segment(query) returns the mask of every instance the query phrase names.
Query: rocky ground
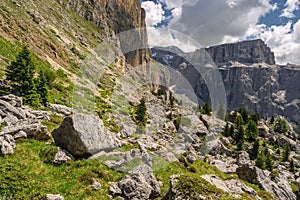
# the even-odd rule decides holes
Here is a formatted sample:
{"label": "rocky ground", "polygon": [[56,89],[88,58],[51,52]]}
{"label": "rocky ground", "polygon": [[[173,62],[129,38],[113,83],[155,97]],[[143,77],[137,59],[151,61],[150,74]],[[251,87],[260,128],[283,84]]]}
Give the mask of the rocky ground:
{"label": "rocky ground", "polygon": [[[114,133],[107,129],[99,118],[89,114],[73,114],[73,110],[60,105],[49,104],[47,111],[36,111],[22,104],[22,99],[13,95],[2,96],[0,99],[1,113],[0,151],[3,156],[13,154],[16,147],[15,141],[21,138],[33,138],[37,140],[48,140],[53,137],[58,149],[52,162],[60,165],[70,160],[86,158],[98,160],[113,169],[127,174],[118,182],[112,183],[108,193],[112,197],[121,197],[125,199],[153,199],[157,198],[174,199],[210,199],[215,192],[214,198],[248,198],[263,199],[271,197],[281,199],[297,199],[300,175],[297,169],[300,165],[299,146],[296,134],[291,130],[285,134],[281,134],[274,131],[274,127],[270,125],[268,120],[262,120],[258,122],[259,137],[260,143],[267,143],[268,150],[274,161],[274,170],[270,171],[261,169],[255,166],[255,160],[250,159],[254,143],[246,142],[242,150],[238,150],[232,137],[225,137],[222,133],[224,132],[225,122],[213,116],[201,114],[176,103],[172,107],[164,95],[154,95],[147,93],[146,100],[148,120],[144,134],[137,134],[136,130]],[[282,162],[282,154],[275,152],[273,143],[278,143],[281,153],[287,145],[291,150],[288,160],[293,161],[296,170],[290,171],[290,162]],[[60,126],[51,133],[44,124],[52,118],[54,114],[65,118]],[[171,175],[161,179],[161,173],[168,167],[171,173],[174,163],[178,163],[181,167],[198,178],[194,181],[193,176],[175,170]],[[101,190],[101,185],[96,177],[92,177],[91,186],[95,191]],[[207,173],[201,168],[206,165],[210,167],[215,166],[217,171]],[[194,182],[201,190],[195,190],[186,184]],[[47,194],[47,199],[62,199],[64,198]],[[130,122],[123,122],[124,128],[127,124],[136,124],[132,118]],[[172,118],[166,118],[166,114],[171,111]],[[267,191],[263,196],[260,190]],[[181,121],[178,123],[179,112]],[[224,178],[227,173],[230,178]],[[162,124],[162,129],[157,125]],[[156,109],[160,107],[160,112]],[[209,188],[204,187],[208,184]]]}

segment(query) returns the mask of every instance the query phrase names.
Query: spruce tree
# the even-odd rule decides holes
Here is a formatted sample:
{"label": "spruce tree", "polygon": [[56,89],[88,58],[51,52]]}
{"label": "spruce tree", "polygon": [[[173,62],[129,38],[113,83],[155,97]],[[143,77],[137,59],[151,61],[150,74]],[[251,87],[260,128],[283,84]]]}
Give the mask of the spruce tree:
{"label": "spruce tree", "polygon": [[140,103],[137,107],[136,112],[136,119],[139,126],[144,127],[146,126],[147,120],[147,108],[145,102],[145,98],[143,98],[145,97],[141,98]]}
{"label": "spruce tree", "polygon": [[40,96],[37,92],[37,90],[35,80],[35,75],[36,71],[35,66],[32,59],[31,54],[28,48],[26,47],[25,46],[17,56],[15,61],[14,61],[7,67],[6,72],[7,79],[15,92],[19,92],[20,94],[24,99],[24,103],[32,106],[37,107],[40,105]]}
{"label": "spruce tree", "polygon": [[265,165],[267,170],[272,171],[273,171],[274,167],[274,162],[269,152],[267,152],[267,154],[265,156],[266,160],[265,158]]}
{"label": "spruce tree", "polygon": [[43,71],[41,71],[40,74],[37,85],[37,91],[40,96],[41,102],[44,106],[46,104],[48,95],[48,88],[47,83],[48,83],[45,75]]}
{"label": "spruce tree", "polygon": [[290,147],[286,145],[284,148],[284,151],[282,161],[284,162],[289,161],[290,149]]}
{"label": "spruce tree", "polygon": [[293,159],[291,159],[290,162],[290,166],[289,167],[291,172],[295,172],[295,167]]}
{"label": "spruce tree", "polygon": [[255,139],[256,139],[258,135],[258,131],[257,124],[252,120],[250,120],[247,125],[247,140],[251,141],[255,141]]}
{"label": "spruce tree", "polygon": [[259,153],[260,144],[258,139],[256,140],[254,141],[256,142],[254,142],[251,154],[251,156],[253,160],[256,159]]}
{"label": "spruce tree", "polygon": [[230,136],[230,130],[228,121],[227,120],[223,133],[223,135],[226,137]]}
{"label": "spruce tree", "polygon": [[264,157],[263,153],[260,152],[258,155],[255,163],[258,168],[259,166],[259,168],[264,170],[265,168],[266,170],[265,159],[265,155]]}
{"label": "spruce tree", "polygon": [[201,113],[203,114],[210,115],[211,115],[212,110],[210,105],[207,103],[206,102],[203,106]]}
{"label": "spruce tree", "polygon": [[241,115],[238,115],[235,121],[236,126],[237,128],[243,125],[244,125],[244,123],[243,119]]}
{"label": "spruce tree", "polygon": [[234,137],[234,127],[235,126],[231,125],[229,131],[229,136]]}

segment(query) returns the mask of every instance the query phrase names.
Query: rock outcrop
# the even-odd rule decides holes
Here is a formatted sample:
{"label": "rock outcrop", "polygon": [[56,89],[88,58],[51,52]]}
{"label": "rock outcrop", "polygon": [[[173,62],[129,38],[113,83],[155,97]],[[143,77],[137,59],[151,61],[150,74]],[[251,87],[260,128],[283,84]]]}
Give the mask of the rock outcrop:
{"label": "rock outcrop", "polygon": [[287,180],[282,179],[278,178],[275,181],[275,182],[270,179],[270,172],[262,170],[250,164],[240,166],[237,170],[237,173],[239,177],[240,178],[254,184],[258,184],[264,190],[270,193],[275,197],[279,199],[296,200],[296,196],[293,192]]}
{"label": "rock outcrop", "polygon": [[112,195],[115,196],[120,196],[125,198],[126,199],[144,200],[157,198],[160,194],[160,186],[153,174],[151,168],[147,165],[142,165],[135,168],[126,175],[118,184],[119,185],[113,185],[110,189]]}
{"label": "rock outcrop", "polygon": [[268,64],[273,65],[275,64],[275,60],[274,53],[270,51],[272,50],[260,39],[256,39],[258,40],[245,41],[236,43],[226,44],[215,46],[210,47],[205,49],[209,54],[214,61],[218,66],[221,66],[225,64],[230,61],[235,62],[237,62],[245,64],[262,63],[263,62]]}
{"label": "rock outcrop", "polygon": [[72,116],[66,117],[62,123],[59,128],[55,129],[52,133],[56,144],[66,150],[70,153],[76,158],[85,158],[93,155],[101,151],[107,150],[111,150],[119,146],[119,142],[115,135],[105,128],[102,121],[97,116],[84,114],[75,114]]}

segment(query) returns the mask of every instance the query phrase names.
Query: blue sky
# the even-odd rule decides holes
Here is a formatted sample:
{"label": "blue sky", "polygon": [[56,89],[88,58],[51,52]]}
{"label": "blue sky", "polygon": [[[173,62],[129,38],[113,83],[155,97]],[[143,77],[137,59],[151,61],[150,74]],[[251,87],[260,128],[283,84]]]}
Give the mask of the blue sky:
{"label": "blue sky", "polygon": [[[187,37],[193,39],[199,43],[201,47],[233,42],[249,39],[254,39],[258,38],[263,39],[275,54],[277,63],[282,64],[291,63],[300,64],[300,0],[141,0],[142,6],[146,11],[147,15],[146,20],[148,27],[154,27],[155,30],[167,29],[174,30]],[[178,46],[187,52],[197,48],[181,38],[182,40],[173,35],[155,33],[150,28],[148,32],[150,41],[154,41],[154,45],[173,45]]]}

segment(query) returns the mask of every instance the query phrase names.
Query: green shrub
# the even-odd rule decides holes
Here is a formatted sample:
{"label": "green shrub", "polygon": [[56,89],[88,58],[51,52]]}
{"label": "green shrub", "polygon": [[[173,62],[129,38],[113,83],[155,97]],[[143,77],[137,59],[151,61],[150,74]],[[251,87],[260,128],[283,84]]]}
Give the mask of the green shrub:
{"label": "green shrub", "polygon": [[276,132],[281,133],[283,134],[288,132],[289,130],[289,129],[288,125],[286,121],[280,117],[279,117],[277,118],[276,118],[275,122],[274,129]]}

